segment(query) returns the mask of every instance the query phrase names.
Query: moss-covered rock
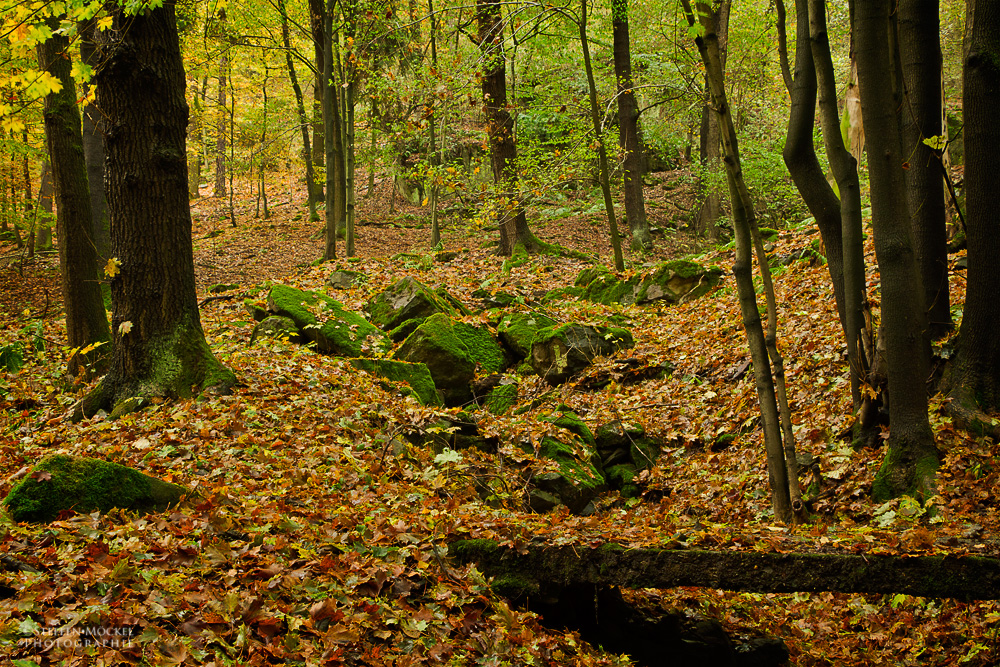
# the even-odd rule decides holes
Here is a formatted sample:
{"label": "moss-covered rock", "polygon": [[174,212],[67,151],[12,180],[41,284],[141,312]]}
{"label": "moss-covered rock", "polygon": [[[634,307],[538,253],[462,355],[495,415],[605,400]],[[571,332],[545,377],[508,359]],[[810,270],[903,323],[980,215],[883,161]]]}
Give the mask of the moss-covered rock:
{"label": "moss-covered rock", "polygon": [[407,320],[394,329],[391,329],[388,333],[389,338],[395,343],[401,342],[420,326],[426,318],[416,318]]}
{"label": "moss-covered rock", "polygon": [[347,310],[338,301],[317,292],[301,290],[286,285],[275,285],[270,291],[268,298],[268,308],[272,313],[291,319],[305,338],[316,343],[316,347],[319,352],[351,357],[367,356],[388,349],[389,343],[386,334],[359,315]]}
{"label": "moss-covered rock", "polygon": [[504,351],[487,330],[460,322],[454,321],[441,312],[429,317],[409,335],[393,356],[400,360],[426,364],[438,389],[442,392],[446,405],[461,405],[473,399],[470,383],[478,371],[484,374],[498,373],[508,365]]}
{"label": "moss-covered rock", "polygon": [[393,284],[388,288],[368,301],[364,307],[370,318],[372,324],[386,331],[397,328],[408,320],[415,319],[421,320],[437,313],[445,313],[451,315],[457,315],[459,311],[455,308],[453,301],[447,297],[443,298],[428,287],[411,277],[405,277]]}
{"label": "moss-covered rock", "polygon": [[638,473],[638,469],[632,463],[622,463],[605,469],[605,474],[609,487],[613,489],[619,490],[621,496],[627,498],[638,497],[641,493],[641,488],[634,481]]}
{"label": "moss-covered rock", "polygon": [[556,288],[549,291],[540,299],[543,304],[561,301],[575,300],[583,296],[585,289],[577,286],[571,286]]}
{"label": "moss-covered rock", "polygon": [[595,279],[606,275],[613,275],[609,268],[603,265],[596,265],[582,270],[578,275],[574,282],[574,287],[585,288]]}
{"label": "moss-covered rock", "polygon": [[541,512],[551,510],[552,498],[567,506],[573,513],[589,513],[592,507],[590,503],[599,494],[607,489],[605,477],[600,466],[600,459],[596,450],[594,436],[584,422],[564,404],[550,414],[539,417],[539,420],[559,427],[559,433],[544,436],[538,446],[538,456],[555,461],[559,467],[559,472],[547,472],[536,475],[532,478],[533,489],[529,496],[529,505],[536,511]]}
{"label": "moss-covered rock", "polygon": [[383,359],[356,358],[350,360],[351,365],[358,369],[389,380],[407,384],[412,390],[417,399],[425,405],[439,405],[443,403],[429,370],[425,364]]}
{"label": "moss-covered rock", "polygon": [[154,478],[122,465],[90,458],[75,458],[64,455],[53,455],[42,460],[31,473],[13,488],[4,501],[14,521],[44,522],[54,520],[62,510],[73,510],[77,512],[107,511],[116,508],[146,512],[163,510],[177,502],[189,492],[184,487]]}
{"label": "moss-covered rock", "polygon": [[338,269],[332,272],[326,282],[327,286],[336,289],[348,289],[354,286],[367,282],[367,276],[360,272],[351,270]]}
{"label": "moss-covered rock", "polygon": [[251,335],[250,344],[253,345],[258,339],[265,338],[273,339],[284,338],[296,343],[302,342],[302,338],[300,335],[299,328],[292,319],[277,315],[272,315],[257,323],[255,326]]}
{"label": "moss-covered rock", "polygon": [[516,313],[506,315],[501,319],[497,327],[498,337],[513,354],[516,359],[525,359],[530,355],[532,343],[538,331],[556,324],[555,320],[540,312],[539,311]]}
{"label": "moss-covered rock", "polygon": [[721,279],[722,270],[714,266],[704,267],[696,263],[684,260],[676,260],[659,265],[652,273],[642,278],[636,288],[634,300],[636,304],[642,304],[657,300],[665,300],[671,303],[678,303],[681,299],[688,300],[700,297],[716,287]]}
{"label": "moss-covered rock", "polygon": [[255,299],[248,298],[243,301],[246,310],[256,322],[260,322],[271,315],[267,309],[266,304],[262,303]]}
{"label": "moss-covered rock", "polygon": [[491,414],[498,415],[502,415],[508,413],[516,404],[518,396],[518,384],[513,382],[508,384],[501,383],[492,390],[486,400],[485,407]]}
{"label": "moss-covered rock", "polygon": [[596,357],[610,355],[617,351],[633,347],[634,341],[630,332],[621,328],[576,324],[571,323],[544,328],[538,331],[533,341],[530,361],[535,371],[552,385],[560,384],[590,365]]}
{"label": "moss-covered rock", "polygon": [[641,279],[637,276],[626,280],[621,280],[613,274],[607,273],[598,276],[587,285],[583,297],[590,301],[607,305],[619,304],[630,305],[635,302],[635,290]]}

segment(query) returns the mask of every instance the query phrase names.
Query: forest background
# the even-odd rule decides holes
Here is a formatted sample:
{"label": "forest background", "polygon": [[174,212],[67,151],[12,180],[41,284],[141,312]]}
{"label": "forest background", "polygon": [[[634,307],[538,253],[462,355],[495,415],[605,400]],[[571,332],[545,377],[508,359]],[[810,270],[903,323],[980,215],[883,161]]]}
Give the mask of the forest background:
{"label": "forest background", "polygon": [[[449,568],[440,557],[454,537],[492,537],[507,543],[666,545],[770,551],[834,549],[866,553],[994,553],[995,444],[990,428],[959,429],[947,395],[932,393],[926,419],[942,463],[934,485],[910,496],[871,498],[889,432],[883,417],[860,448],[844,337],[824,257],[829,251],[784,164],[790,97],[780,62],[779,7],[763,1],[710,7],[725,58],[725,87],[749,195],[772,260],[791,409],[791,434],[800,454],[804,521],[777,521],[761,437],[765,436],[731,268],[739,250],[739,224],[712,134],[713,105],[698,42],[714,33],[674,3],[632,3],[628,11],[633,88],[640,112],[642,175],[633,179],[617,137],[620,113],[613,44],[618,7],[498,2],[504,57],[484,47],[483,5],[390,3],[276,3],[178,3],[175,8],[189,112],[186,162],[191,203],[194,274],[205,338],[239,382],[232,394],[177,401],[155,396],[146,409],[111,420],[106,409],[73,424],[61,418],[94,391],[101,349],[67,339],[60,273],[48,251],[56,237],[42,104],[68,88],[40,64],[43,45],[65,36],[85,137],[100,135],[86,45],[119,28],[110,12],[78,16],[80,28],[33,22],[30,15],[73,8],[19,3],[5,9],[2,220],[4,239],[4,494],[45,454],[63,451],[121,462],[197,488],[204,498],[147,522],[116,513],[62,518],[45,529],[4,521],[6,551],[56,578],[6,572],[4,642],[65,622],[129,621],[144,629],[136,653],[148,662],[249,662],[279,655],[283,660],[377,661],[408,655],[413,661],[606,662],[619,660],[489,593],[473,570]],[[262,306],[275,283],[321,290],[332,269],[359,271],[367,280],[335,295],[353,311],[404,275],[447,290],[467,306],[508,294],[515,309],[537,307],[551,289],[569,290],[586,268],[601,262],[627,277],[680,256],[727,269],[720,290],[672,307],[592,303],[573,293],[544,307],[558,321],[627,325],[638,343],[618,360],[671,373],[629,386],[615,356],[599,358],[583,379],[553,387],[522,369],[508,371],[499,382],[517,386],[515,405],[501,415],[475,405],[428,407],[336,357],[318,355],[282,338],[246,344],[255,325],[241,300]],[[991,664],[997,660],[996,605],[895,595],[755,594],[678,588],[638,594],[634,603],[717,617],[736,638],[761,631],[784,639],[796,664]],[[656,463],[636,475],[635,489],[597,498],[588,514],[526,512],[535,478],[552,467],[535,443],[566,430],[552,422],[570,411],[593,429],[616,420],[639,425],[660,443]],[[942,1],[939,11],[943,125],[939,145],[961,209],[965,5]],[[853,70],[849,12],[837,2],[827,16],[840,109],[846,127]],[[517,151],[515,188],[498,165],[497,113],[482,98],[499,61]],[[875,253],[867,158],[859,154],[860,196],[865,212],[865,298],[878,322],[881,284]],[[105,283],[112,283],[120,262],[90,186],[91,237]],[[435,449],[415,445],[468,424],[500,443],[498,451]],[[962,321],[965,252],[954,238],[948,284],[949,321]],[[628,184],[642,183],[647,230],[625,212]],[[939,369],[956,351],[956,336],[947,326],[932,348]],[[500,315],[485,309],[465,321],[495,328]],[[831,179],[818,123],[811,141]],[[127,318],[113,317],[109,335],[128,336]],[[793,62],[798,23],[789,16],[787,41]],[[323,108],[323,66],[333,85]],[[323,65],[323,17],[331,56]],[[223,564],[242,575],[217,575]]]}

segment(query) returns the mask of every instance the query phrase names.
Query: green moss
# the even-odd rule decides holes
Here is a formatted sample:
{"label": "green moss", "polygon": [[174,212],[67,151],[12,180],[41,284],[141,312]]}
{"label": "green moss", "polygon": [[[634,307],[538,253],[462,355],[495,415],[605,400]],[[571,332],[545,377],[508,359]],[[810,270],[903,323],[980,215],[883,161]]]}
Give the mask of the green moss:
{"label": "green moss", "polygon": [[905,454],[907,447],[898,443],[892,443],[890,438],[890,445],[887,449],[885,457],[873,481],[871,497],[878,502],[884,502],[903,495],[911,496],[923,502],[935,494],[933,481],[940,466],[940,460],[936,450],[927,451],[912,460],[908,460]]}
{"label": "green moss", "polygon": [[252,317],[255,321],[260,322],[271,315],[264,305],[255,299],[247,298],[243,302],[246,310]]}
{"label": "green moss", "polygon": [[427,318],[402,344],[392,356],[400,360],[426,364],[438,389],[443,392],[446,404],[452,405],[462,404],[472,398],[469,382],[475,377],[476,363],[472,358],[468,347],[456,332],[451,319],[446,315],[439,313]]}
{"label": "green moss", "polygon": [[596,265],[582,270],[578,275],[574,282],[574,286],[584,288],[588,286],[591,282],[597,278],[612,274],[609,268],[603,265]]}
{"label": "green moss", "polygon": [[408,320],[426,318],[436,313],[445,313],[457,316],[458,312],[451,302],[452,298],[442,299],[429,288],[411,277],[405,277],[371,299],[365,306],[365,310],[368,314],[372,324],[386,331],[396,328]]}
{"label": "green moss", "polygon": [[496,341],[487,329],[460,322],[455,322],[452,327],[456,335],[468,350],[469,358],[478,366],[480,374],[489,374],[498,373],[505,369],[508,361],[503,349]]}
{"label": "green moss", "polygon": [[442,402],[429,370],[425,364],[382,359],[355,358],[349,361],[356,368],[395,382],[405,383],[413,390],[419,401],[426,405],[441,405]]}
{"label": "green moss", "polygon": [[546,293],[542,299],[542,303],[549,303],[557,301],[563,301],[573,299],[577,299],[583,296],[585,292],[584,288],[572,286],[553,289]]}
{"label": "green moss", "polygon": [[766,227],[760,227],[759,230],[762,239],[766,241],[773,242],[777,240],[779,235],[779,231],[778,230]]}
{"label": "green moss", "polygon": [[620,280],[613,274],[608,273],[596,277],[587,285],[584,297],[593,302],[606,305],[621,304],[630,304],[634,302],[635,279],[624,281]]}
{"label": "green moss", "polygon": [[581,438],[588,446],[592,448],[596,447],[596,441],[592,432],[583,420],[565,404],[560,404],[552,414],[542,418],[542,420],[552,423],[557,426],[567,430]]}
{"label": "green moss", "polygon": [[517,402],[518,394],[518,386],[515,382],[510,384],[501,384],[496,387],[490,393],[487,399],[485,407],[491,413],[495,415],[503,415],[510,411]]}
{"label": "green moss", "polygon": [[406,338],[422,324],[426,318],[416,318],[405,321],[397,327],[389,331],[388,335],[391,340],[396,343],[400,342]]}
{"label": "green moss", "polygon": [[268,300],[270,310],[279,315],[290,318],[307,338],[315,342],[319,351],[343,356],[356,357],[379,351],[388,346],[385,333],[360,316],[347,310],[336,300],[316,292],[301,290],[283,285],[277,285],[271,288]]}
{"label": "green moss", "polygon": [[34,469],[32,473],[11,490],[4,501],[14,521],[49,521],[55,519],[62,510],[71,509],[78,512],[107,511],[115,507],[141,511],[159,511],[176,502],[189,492],[183,487],[153,478],[121,465],[101,460],[86,458],[74,458],[64,455],[55,455],[43,459]]}
{"label": "green moss", "polygon": [[531,312],[510,314],[503,317],[497,327],[497,331],[500,338],[514,354],[517,358],[524,359],[530,354],[532,343],[537,332],[541,329],[555,325],[556,321],[541,312]]}

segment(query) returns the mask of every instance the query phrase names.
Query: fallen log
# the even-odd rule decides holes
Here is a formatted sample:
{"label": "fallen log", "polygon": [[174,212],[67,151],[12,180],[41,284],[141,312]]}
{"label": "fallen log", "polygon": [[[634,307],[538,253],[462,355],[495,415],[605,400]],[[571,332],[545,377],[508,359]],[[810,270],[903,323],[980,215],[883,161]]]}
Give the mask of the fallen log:
{"label": "fallen log", "polygon": [[626,549],[613,543],[590,549],[584,546],[529,546],[521,552],[489,540],[466,540],[451,543],[448,556],[461,563],[476,563],[478,569],[493,580],[492,589],[505,597],[519,598],[580,584],[588,584],[640,588],[703,587],[736,591],[783,593],[828,591],[850,593],[903,593],[917,596],[971,600],[1000,600],[1000,559],[969,556],[918,556],[867,554],[803,553],[776,553],[650,549]]}

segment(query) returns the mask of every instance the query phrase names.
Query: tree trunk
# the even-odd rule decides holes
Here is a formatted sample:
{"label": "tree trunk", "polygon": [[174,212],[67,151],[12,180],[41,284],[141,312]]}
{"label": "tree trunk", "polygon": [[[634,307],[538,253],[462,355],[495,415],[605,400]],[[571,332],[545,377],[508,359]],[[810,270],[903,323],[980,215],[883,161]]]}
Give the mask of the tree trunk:
{"label": "tree trunk", "polygon": [[[217,103],[216,148],[215,197],[225,197],[227,193],[226,180],[226,150],[227,146],[226,135],[227,126],[229,118],[226,106],[227,74],[229,67],[228,47],[223,49],[219,59],[219,73],[217,79],[218,84]],[[221,32],[225,34],[226,13],[224,9],[219,11],[218,19]]]}
{"label": "tree trunk", "polygon": [[35,237],[34,246],[37,251],[42,252],[52,251],[52,227],[54,220],[54,202],[55,194],[50,163],[47,159],[43,165],[40,181],[39,193],[40,211],[36,211]]}
{"label": "tree trunk", "polygon": [[282,24],[282,41],[285,49],[286,59],[286,66],[295,98],[303,147],[303,158],[305,165],[305,177],[307,189],[309,220],[314,222],[318,220],[317,209],[318,198],[315,186],[315,176],[309,130],[309,121],[306,114],[302,90],[299,83],[292,56],[290,37],[285,0],[278,0],[277,5]]}
{"label": "tree trunk", "polygon": [[324,91],[324,127],[327,171],[326,176],[326,208],[325,212],[326,232],[325,260],[336,258],[337,237],[344,225],[346,213],[346,167],[343,136],[344,138],[339,88],[334,82],[334,43],[338,36],[333,33],[333,22],[334,0],[328,0],[329,4],[323,18],[324,32],[324,78],[329,84]]}
{"label": "tree trunk", "polygon": [[[726,97],[720,49],[716,27],[718,23],[708,3],[699,1],[697,19],[688,0],[683,0],[684,10],[690,25],[700,25],[701,33],[696,39],[710,88],[710,105],[719,118],[720,133],[730,195],[732,202],[736,247],[733,273],[736,280],[743,322],[747,335],[761,412],[774,518],[787,523],[793,520],[793,502],[798,490],[798,479],[789,473],[795,470],[793,441],[782,444],[781,421],[768,347],[772,344],[765,335],[759,313],[752,272],[752,255],[755,243],[763,250],[756,227],[751,199],[742,175],[737,137]],[[768,303],[769,318],[772,328],[777,320],[772,295]],[[766,259],[761,257],[760,268],[766,284],[770,280],[764,272],[769,271]],[[780,360],[776,358],[777,371],[781,373]],[[787,457],[786,449],[792,453]]]}
{"label": "tree trunk", "polygon": [[[310,22],[310,29],[314,47],[315,76],[314,80],[313,119],[312,131],[313,147],[313,161],[315,166],[324,167],[326,154],[325,137],[325,126],[323,120],[323,104],[325,87],[322,82],[325,70],[324,59],[325,40],[324,36],[323,19],[325,12],[323,0],[309,0]],[[316,183],[316,191],[319,198],[323,198],[322,185]]]}
{"label": "tree trunk", "polygon": [[[826,151],[839,192],[839,221],[835,234],[832,229],[823,235],[833,276],[834,271],[831,256],[835,253],[837,262],[841,264],[842,294],[838,307],[847,345],[853,409],[856,413],[862,406],[861,384],[869,365],[861,343],[866,321],[864,314],[866,294],[860,183],[856,161],[844,144],[837,104],[836,82],[827,31],[825,0],[808,0],[807,12],[812,55],[818,87],[821,124]],[[830,245],[839,240],[841,245]]]}
{"label": "tree trunk", "polygon": [[1000,3],[995,0],[977,0],[969,5],[963,77],[966,215],[968,257],[967,292],[959,338],[958,353],[946,379],[946,389],[952,398],[949,408],[959,425],[976,433],[1000,438],[1000,426],[983,411],[1000,411],[1000,305],[1000,235],[996,215],[1000,208],[1000,189],[996,184],[996,158],[1000,151],[1000,126],[996,121],[996,109],[1000,107]]}
{"label": "tree trunk", "polygon": [[[87,171],[91,207],[92,237],[99,259],[103,264],[110,256],[110,230],[104,186],[104,135],[99,111],[91,101],[84,108],[82,119],[83,148]],[[82,61],[92,66],[96,66],[94,37],[95,23],[91,20],[81,32],[80,51]],[[85,97],[88,93],[91,85],[86,84],[82,92]]]}
{"label": "tree trunk", "polygon": [[[703,173],[714,174],[723,168],[720,162],[720,151],[721,131],[718,118],[710,107],[710,85],[706,74],[706,103],[702,111],[700,156]],[[717,223],[721,215],[721,194],[711,185],[706,192],[699,213],[696,230],[699,234],[707,234],[713,240],[720,238]],[[718,11],[713,13],[715,23],[714,32],[718,37],[722,72],[724,76],[726,66],[729,19],[731,4],[731,0],[722,0]]]}
{"label": "tree trunk", "polygon": [[[54,178],[58,210],[59,254],[68,343],[71,348],[82,348],[97,343],[105,343],[111,339],[100,287],[100,262],[92,235],[91,203],[82,143],[81,122],[68,54],[69,40],[64,35],[55,34],[37,47],[39,66],[62,84],[61,91],[46,95],[44,109],[45,132]],[[75,376],[88,361],[105,356],[106,350],[97,349],[95,354],[72,354],[68,363],[68,371]],[[58,26],[58,19],[49,19],[49,25],[54,31]]]}
{"label": "tree trunk", "polygon": [[621,243],[610,185],[610,176],[607,156],[603,138],[601,111],[597,98],[596,86],[590,57],[589,42],[587,35],[587,0],[581,0],[581,12],[578,24],[585,71],[587,77],[591,116],[598,151],[600,183],[604,199],[615,262],[616,271],[624,271],[624,263]]}
{"label": "tree trunk", "polygon": [[623,169],[624,173],[623,193],[626,216],[631,233],[631,246],[633,251],[650,251],[653,245],[648,220],[646,216],[642,176],[643,157],[640,146],[638,119],[639,115],[638,104],[634,91],[631,65],[628,8],[628,0],[612,0],[613,38],[613,53],[615,68],[619,123],[619,146],[624,155]]}
{"label": "tree trunk", "polygon": [[894,40],[890,22],[891,0],[867,0],[854,6],[854,31],[862,109],[867,134],[875,247],[881,278],[881,310],[888,362],[888,392],[891,427],[886,455],[873,486],[873,496],[879,501],[907,493],[929,499],[935,492],[935,472],[940,462],[928,420],[927,381],[929,374],[929,349],[926,336],[926,314],[920,280],[912,239],[899,127],[896,113],[899,108],[901,88],[890,40]]}
{"label": "tree trunk", "polygon": [[948,284],[947,243],[944,190],[940,161],[934,150],[922,141],[942,134],[941,54],[939,32],[938,0],[899,0],[899,45],[906,95],[902,107],[903,124],[902,129],[904,154],[909,167],[906,173],[907,195],[912,218],[914,245],[924,291],[929,333],[932,339],[940,338],[950,330],[952,325]]}
{"label": "tree trunk", "polygon": [[113,417],[138,408],[153,396],[188,397],[201,389],[228,390],[236,380],[232,372],[219,363],[208,346],[201,325],[196,294],[188,198],[185,141],[188,110],[184,95],[185,77],[179,48],[173,1],[168,0],[159,8],[131,16],[112,3],[113,28],[102,33],[99,53],[101,65],[96,74],[97,100],[106,124],[106,179],[113,254],[121,264],[112,282],[114,348],[110,370],[98,387],[77,406],[75,416],[79,418],[106,408]]}
{"label": "tree trunk", "polygon": [[538,251],[539,243],[529,229],[518,189],[518,177],[516,167],[517,151],[514,135],[514,122],[507,109],[506,72],[505,64],[503,26],[500,0],[477,0],[477,19],[479,46],[483,54],[482,76],[481,80],[485,116],[487,120],[492,172],[502,200],[498,217],[500,232],[499,254],[508,256],[512,255],[515,246],[520,243],[530,254]]}

